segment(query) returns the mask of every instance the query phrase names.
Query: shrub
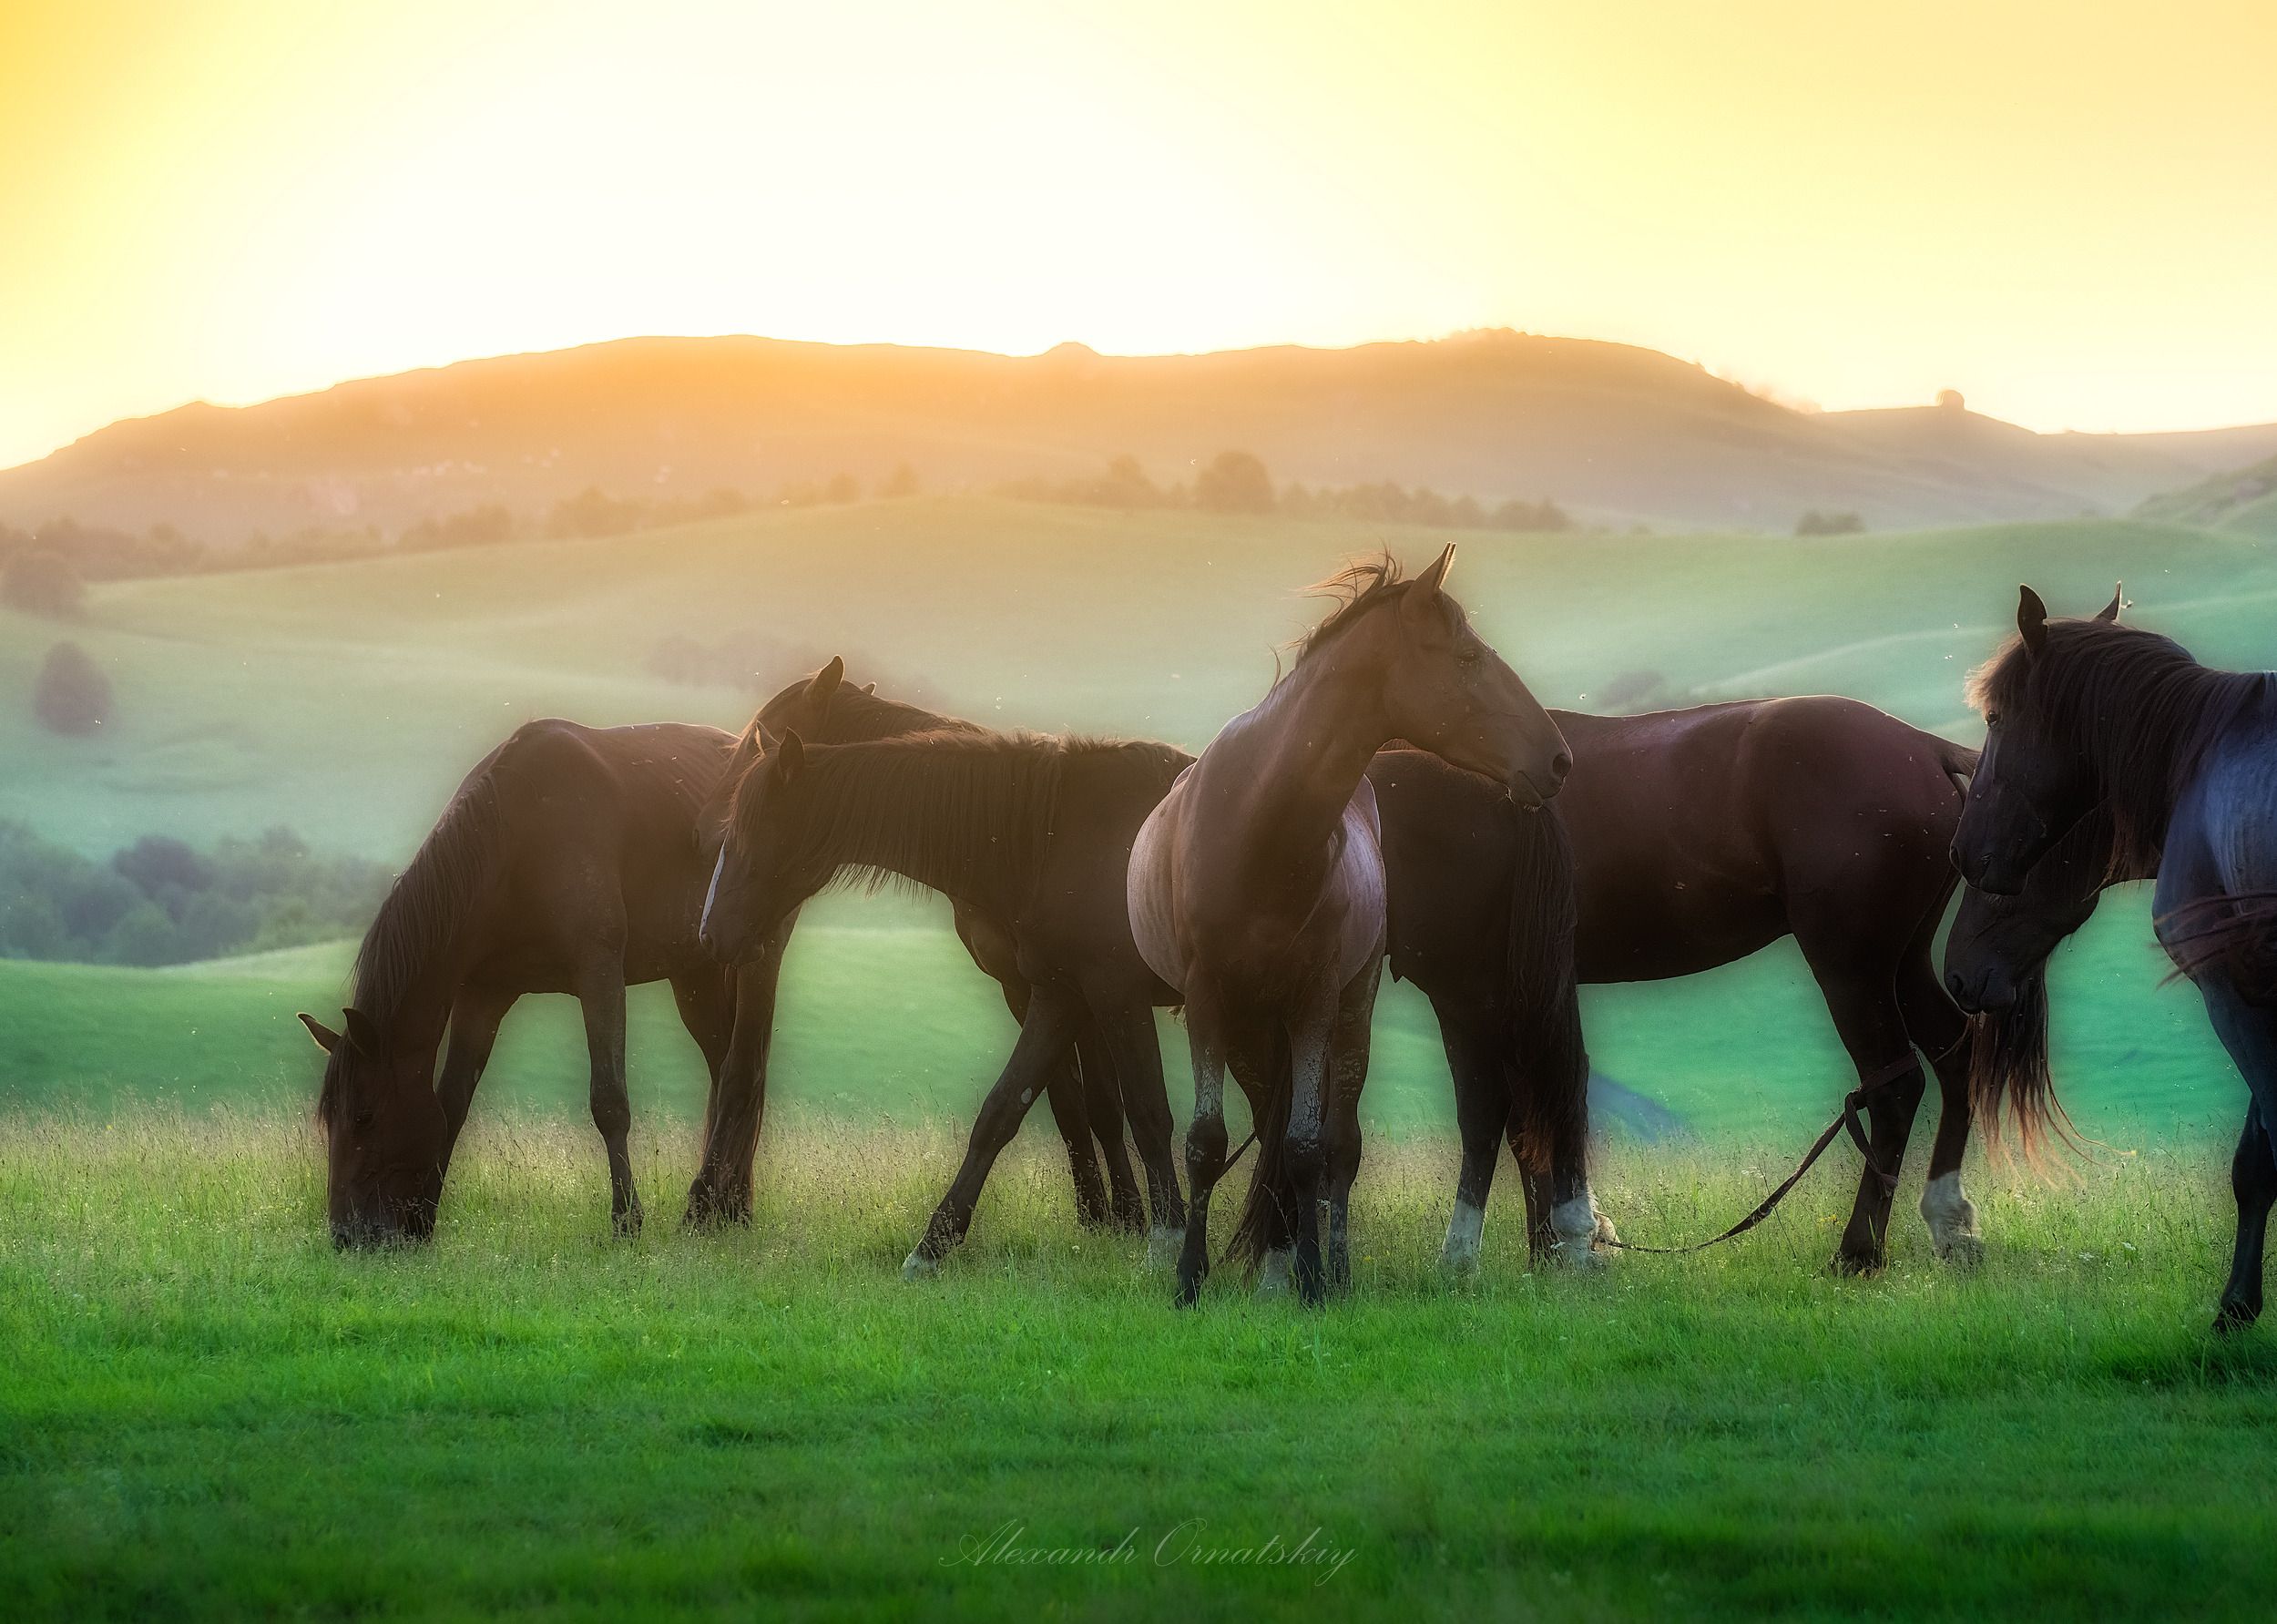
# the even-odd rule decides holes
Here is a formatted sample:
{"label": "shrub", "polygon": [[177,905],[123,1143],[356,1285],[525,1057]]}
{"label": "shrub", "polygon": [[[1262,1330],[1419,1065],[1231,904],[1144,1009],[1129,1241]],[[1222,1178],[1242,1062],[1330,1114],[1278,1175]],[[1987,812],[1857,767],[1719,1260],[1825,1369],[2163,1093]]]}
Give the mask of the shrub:
{"label": "shrub", "polygon": [[77,570],[65,556],[48,547],[37,546],[12,555],[0,571],[0,601],[29,613],[60,618],[75,614],[82,604],[85,587]]}
{"label": "shrub", "polygon": [[1797,523],[1794,534],[1799,536],[1823,536],[1859,534],[1866,529],[1863,516],[1853,511],[1826,512],[1812,509],[1803,513]]}
{"label": "shrub", "polygon": [[1273,489],[1265,465],[1255,455],[1243,451],[1220,452],[1198,475],[1194,489],[1194,505],[1205,510],[1222,513],[1267,513],[1275,506]]}
{"label": "shrub", "polygon": [[110,680],[77,644],[66,640],[51,647],[36,681],[33,710],[42,724],[58,734],[82,736],[95,732],[110,719],[114,697]]}

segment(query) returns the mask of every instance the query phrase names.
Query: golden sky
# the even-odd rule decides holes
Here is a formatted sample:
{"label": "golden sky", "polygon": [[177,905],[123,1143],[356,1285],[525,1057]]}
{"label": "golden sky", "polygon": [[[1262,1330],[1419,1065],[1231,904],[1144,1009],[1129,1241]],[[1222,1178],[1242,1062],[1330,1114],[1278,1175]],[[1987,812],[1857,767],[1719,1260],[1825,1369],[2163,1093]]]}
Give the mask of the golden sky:
{"label": "golden sky", "polygon": [[412,366],[643,332],[724,332],[1036,351],[1071,338],[1121,353],[1430,335],[1486,324],[1639,342],[1826,407],[1919,403],[1953,385],[1977,408],[2042,428],[2148,429],[2277,419],[2277,12],[2268,1],[1527,0],[1339,5],[1331,0],[850,0],[577,6],[558,0],[0,0],[0,465],[32,457],[106,422],[201,397],[240,403]]}

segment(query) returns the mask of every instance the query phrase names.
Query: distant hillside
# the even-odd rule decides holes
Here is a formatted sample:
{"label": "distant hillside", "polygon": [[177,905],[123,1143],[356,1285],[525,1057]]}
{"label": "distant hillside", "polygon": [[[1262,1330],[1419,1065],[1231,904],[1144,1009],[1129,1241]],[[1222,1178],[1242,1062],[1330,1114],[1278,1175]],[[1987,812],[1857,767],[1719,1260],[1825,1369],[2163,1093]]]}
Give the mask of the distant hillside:
{"label": "distant hillside", "polygon": [[216,545],[313,526],[383,530],[494,502],[530,515],[591,485],[617,495],[694,497],[720,485],[761,495],[848,472],[871,489],[904,462],[934,491],[1091,472],[1123,453],[1167,482],[1228,447],[1257,452],[1279,480],[1334,485],[1388,479],[1491,500],[1549,496],[1593,519],[1784,531],[1805,508],[1859,511],[1875,528],[2108,513],[2277,448],[2277,427],[2150,436],[2041,435],[1951,408],[1811,415],[1786,409],[1661,353],[1608,343],[1491,332],[1330,352],[1289,347],[1191,356],[1107,357],[1073,344],[1031,358],[889,346],[836,346],[753,338],[637,339],[366,380],[243,409],[198,404],[105,428],[41,461],[0,474],[0,520],[32,526],[58,516],[138,530],[164,522]]}
{"label": "distant hillside", "polygon": [[2277,455],[2214,476],[2186,488],[2150,498],[2140,505],[2138,513],[2146,518],[2230,530],[2277,540]]}

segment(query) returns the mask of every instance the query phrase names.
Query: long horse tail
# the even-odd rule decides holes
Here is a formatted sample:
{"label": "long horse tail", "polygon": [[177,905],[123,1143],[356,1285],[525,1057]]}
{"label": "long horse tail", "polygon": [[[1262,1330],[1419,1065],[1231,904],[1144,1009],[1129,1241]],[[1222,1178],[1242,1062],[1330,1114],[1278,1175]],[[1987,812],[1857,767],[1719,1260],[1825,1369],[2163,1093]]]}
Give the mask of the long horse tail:
{"label": "long horse tail", "polygon": [[1535,1173],[1548,1172],[1556,1147],[1587,1136],[1589,1066],[1578,1007],[1576,956],[1578,905],[1575,863],[1568,831],[1553,806],[1533,814],[1518,814],[1519,835],[1509,908],[1507,958],[1510,977],[1509,1053],[1520,1086],[1508,1131],[1521,1165]]}
{"label": "long horse tail", "polygon": [[2257,1007],[2277,1005],[2277,890],[2212,895],[2182,905],[2158,918],[2160,938],[2175,967],[2166,980],[2215,974],[2224,976],[2240,997]]}
{"label": "long horse tail", "polygon": [[1286,1036],[1276,1027],[1265,1079],[1265,1107],[1252,1126],[1259,1153],[1244,1203],[1226,1254],[1243,1258],[1252,1267],[1263,1264],[1274,1232],[1292,1233],[1295,1217],[1294,1193],[1286,1154],[1287,1132],[1292,1101],[1291,1055]]}
{"label": "long horse tail", "polygon": [[2019,980],[2013,1001],[2005,1009],[1972,1016],[1969,1086],[1971,1115],[1996,1153],[2005,1155],[2004,1114],[2013,1119],[2018,1150],[2027,1165],[2044,1171],[2046,1147],[2052,1141],[2077,1154],[2082,1147],[2057,1093],[2049,1062],[2049,1017],[2044,962]]}

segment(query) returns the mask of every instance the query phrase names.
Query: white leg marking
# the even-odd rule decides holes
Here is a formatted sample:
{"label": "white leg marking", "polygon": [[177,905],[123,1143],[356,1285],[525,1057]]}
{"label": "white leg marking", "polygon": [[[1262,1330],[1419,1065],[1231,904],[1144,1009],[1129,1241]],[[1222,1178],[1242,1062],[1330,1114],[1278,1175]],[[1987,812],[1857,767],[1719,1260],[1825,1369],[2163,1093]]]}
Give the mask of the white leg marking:
{"label": "white leg marking", "polygon": [[930,1277],[937,1273],[940,1266],[938,1260],[927,1259],[917,1250],[913,1250],[904,1261],[902,1271],[904,1282],[914,1282]]}
{"label": "white leg marking", "polygon": [[1958,1170],[1928,1180],[1919,1208],[1931,1231],[1935,1255],[1967,1263],[1980,1261],[1984,1251],[1975,1207],[1965,1193]]}
{"label": "white leg marking", "polygon": [[1148,1236],[1147,1264],[1150,1270],[1164,1270],[1175,1264],[1182,1251],[1185,1237],[1184,1228],[1174,1229],[1158,1225],[1150,1229]]}
{"label": "white leg marking", "polygon": [[1289,1249],[1274,1249],[1268,1251],[1263,1261],[1255,1296],[1261,1300],[1286,1295],[1292,1288],[1293,1273],[1293,1251]]}
{"label": "white leg marking", "polygon": [[1483,1208],[1457,1198],[1444,1242],[1442,1261],[1445,1269],[1459,1277],[1475,1273],[1479,1264],[1485,1214]]}
{"label": "white leg marking", "polygon": [[1555,1255],[1558,1260],[1578,1268],[1602,1267],[1602,1259],[1595,1252],[1594,1244],[1598,1232],[1598,1218],[1590,1191],[1585,1187],[1580,1193],[1552,1209],[1550,1223],[1558,1239]]}

